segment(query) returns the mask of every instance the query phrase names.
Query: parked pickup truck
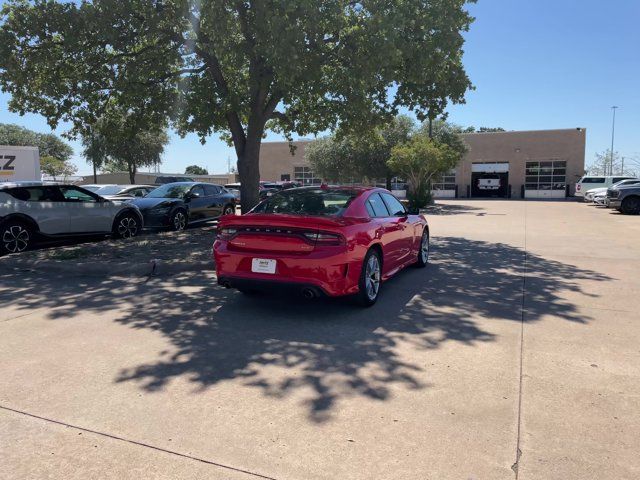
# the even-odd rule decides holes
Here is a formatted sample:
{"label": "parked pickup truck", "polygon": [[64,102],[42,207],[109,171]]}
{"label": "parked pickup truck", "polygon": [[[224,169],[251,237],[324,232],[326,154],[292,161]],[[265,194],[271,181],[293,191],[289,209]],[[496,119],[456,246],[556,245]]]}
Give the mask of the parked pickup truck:
{"label": "parked pickup truck", "polygon": [[607,190],[607,198],[606,202],[610,208],[614,208],[623,213],[628,214],[640,214],[640,185],[636,184],[632,185],[613,186]]}

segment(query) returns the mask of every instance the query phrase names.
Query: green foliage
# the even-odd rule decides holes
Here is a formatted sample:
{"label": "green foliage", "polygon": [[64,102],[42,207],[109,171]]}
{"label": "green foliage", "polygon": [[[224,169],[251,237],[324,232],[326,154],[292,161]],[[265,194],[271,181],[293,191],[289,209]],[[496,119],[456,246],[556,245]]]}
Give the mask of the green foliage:
{"label": "green foliage", "polygon": [[20,126],[13,124],[0,124],[0,145],[27,146],[33,146],[38,147],[40,156],[51,156],[64,161],[69,160],[73,153],[72,147],[53,134],[46,134],[35,132]]}
{"label": "green foliage", "polygon": [[498,127],[481,127],[476,131],[479,133],[485,133],[500,132],[504,132],[505,130],[504,128]]}
{"label": "green foliage", "polygon": [[54,180],[59,177],[65,178],[74,175],[78,169],[74,165],[67,161],[56,158],[52,156],[45,155],[40,158],[40,166],[41,170],[44,174],[53,178]]}
{"label": "green foliage", "polygon": [[19,113],[36,112],[45,116],[52,127],[62,121],[72,122],[74,133],[86,133],[112,104],[129,113],[140,113],[154,125],[162,123],[169,115],[179,133],[196,132],[203,141],[214,132],[233,142],[238,159],[244,212],[258,201],[259,147],[267,127],[288,136],[313,134],[340,126],[356,132],[393,116],[404,106],[420,119],[437,117],[449,102],[462,103],[471,84],[462,65],[463,34],[473,20],[465,9],[466,0],[411,0],[356,2],[345,0],[293,0],[267,1],[105,0],[70,2],[59,0],[11,0],[3,6],[0,30],[0,87],[11,95],[10,109]]}
{"label": "green foliage", "polygon": [[388,183],[395,173],[389,168],[388,161],[393,147],[401,143],[408,141],[415,127],[413,120],[409,116],[401,115],[381,127],[358,133],[339,131],[333,136],[316,140],[308,145],[305,150],[305,158],[311,163],[313,171],[326,179],[332,181],[354,181],[359,182],[365,179],[376,179],[385,178]]}
{"label": "green foliage", "polygon": [[407,197],[412,208],[420,208],[426,206],[430,200],[431,180],[455,167],[462,157],[461,152],[454,147],[430,138],[424,133],[420,133],[413,136],[409,142],[393,148],[389,163],[390,167],[406,180],[408,185]]}
{"label": "green foliage", "polygon": [[185,174],[194,175],[208,175],[208,170],[205,168],[201,167],[197,165],[191,165],[185,168]]}
{"label": "green foliage", "polygon": [[151,167],[161,163],[161,156],[169,139],[163,124],[153,124],[153,119],[147,118],[141,118],[139,114],[125,112],[114,108],[108,111],[89,128],[85,128],[83,136],[84,154],[88,161],[106,172],[112,173],[125,171],[129,173],[131,184],[135,183],[135,174],[140,167]]}

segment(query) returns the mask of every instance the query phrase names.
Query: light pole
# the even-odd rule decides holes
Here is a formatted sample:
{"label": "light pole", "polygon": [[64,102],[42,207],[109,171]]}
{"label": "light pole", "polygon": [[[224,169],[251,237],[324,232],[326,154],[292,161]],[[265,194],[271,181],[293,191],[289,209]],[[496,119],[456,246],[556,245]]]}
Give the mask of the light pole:
{"label": "light pole", "polygon": [[610,175],[613,175],[613,160],[614,144],[615,122],[616,109],[620,107],[616,106],[612,106],[613,113],[612,126],[611,144],[610,157],[610,165],[609,172],[610,170]]}

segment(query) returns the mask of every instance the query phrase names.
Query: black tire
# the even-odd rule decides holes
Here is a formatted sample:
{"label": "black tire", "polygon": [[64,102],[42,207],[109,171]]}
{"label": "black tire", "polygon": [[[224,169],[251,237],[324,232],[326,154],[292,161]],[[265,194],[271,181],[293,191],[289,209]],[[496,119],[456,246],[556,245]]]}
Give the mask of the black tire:
{"label": "black tire", "polygon": [[622,213],[627,214],[640,214],[640,197],[632,196],[626,198],[622,201],[621,208]]}
{"label": "black tire", "polygon": [[114,223],[112,236],[115,238],[131,238],[137,236],[141,230],[141,222],[139,217],[133,213],[127,212],[119,215]]}
{"label": "black tire", "polygon": [[[382,260],[378,251],[372,248],[367,253],[363,261],[359,282],[359,291],[356,295],[357,301],[361,306],[368,307],[376,303],[378,298],[381,285]],[[377,273],[375,270],[374,264],[377,264]],[[369,265],[370,261],[373,264]]]}
{"label": "black tire", "polygon": [[29,249],[33,242],[34,232],[33,228],[26,223],[19,220],[9,220],[1,224],[0,231],[0,254],[19,253]]}
{"label": "black tire", "polygon": [[188,214],[185,209],[179,208],[174,211],[170,219],[169,228],[174,231],[180,231],[184,230],[187,226],[188,222]]}
{"label": "black tire", "polygon": [[227,215],[231,215],[235,214],[235,208],[233,205],[229,204],[228,204],[223,207],[222,216]]}
{"label": "black tire", "polygon": [[426,228],[424,229],[421,239],[420,247],[417,254],[417,259],[414,265],[418,268],[422,268],[426,267],[429,261],[430,246],[429,243],[429,234]]}

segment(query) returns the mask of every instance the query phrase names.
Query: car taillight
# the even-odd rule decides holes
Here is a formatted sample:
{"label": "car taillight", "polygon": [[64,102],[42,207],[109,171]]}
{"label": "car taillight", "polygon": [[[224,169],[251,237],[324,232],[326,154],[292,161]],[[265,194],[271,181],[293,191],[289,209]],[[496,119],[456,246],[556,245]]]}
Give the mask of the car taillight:
{"label": "car taillight", "polygon": [[310,241],[320,245],[343,245],[345,242],[343,235],[326,232],[304,232],[303,236]]}
{"label": "car taillight", "polygon": [[228,240],[234,236],[237,232],[237,229],[233,228],[223,227],[218,229],[218,238],[222,240]]}

